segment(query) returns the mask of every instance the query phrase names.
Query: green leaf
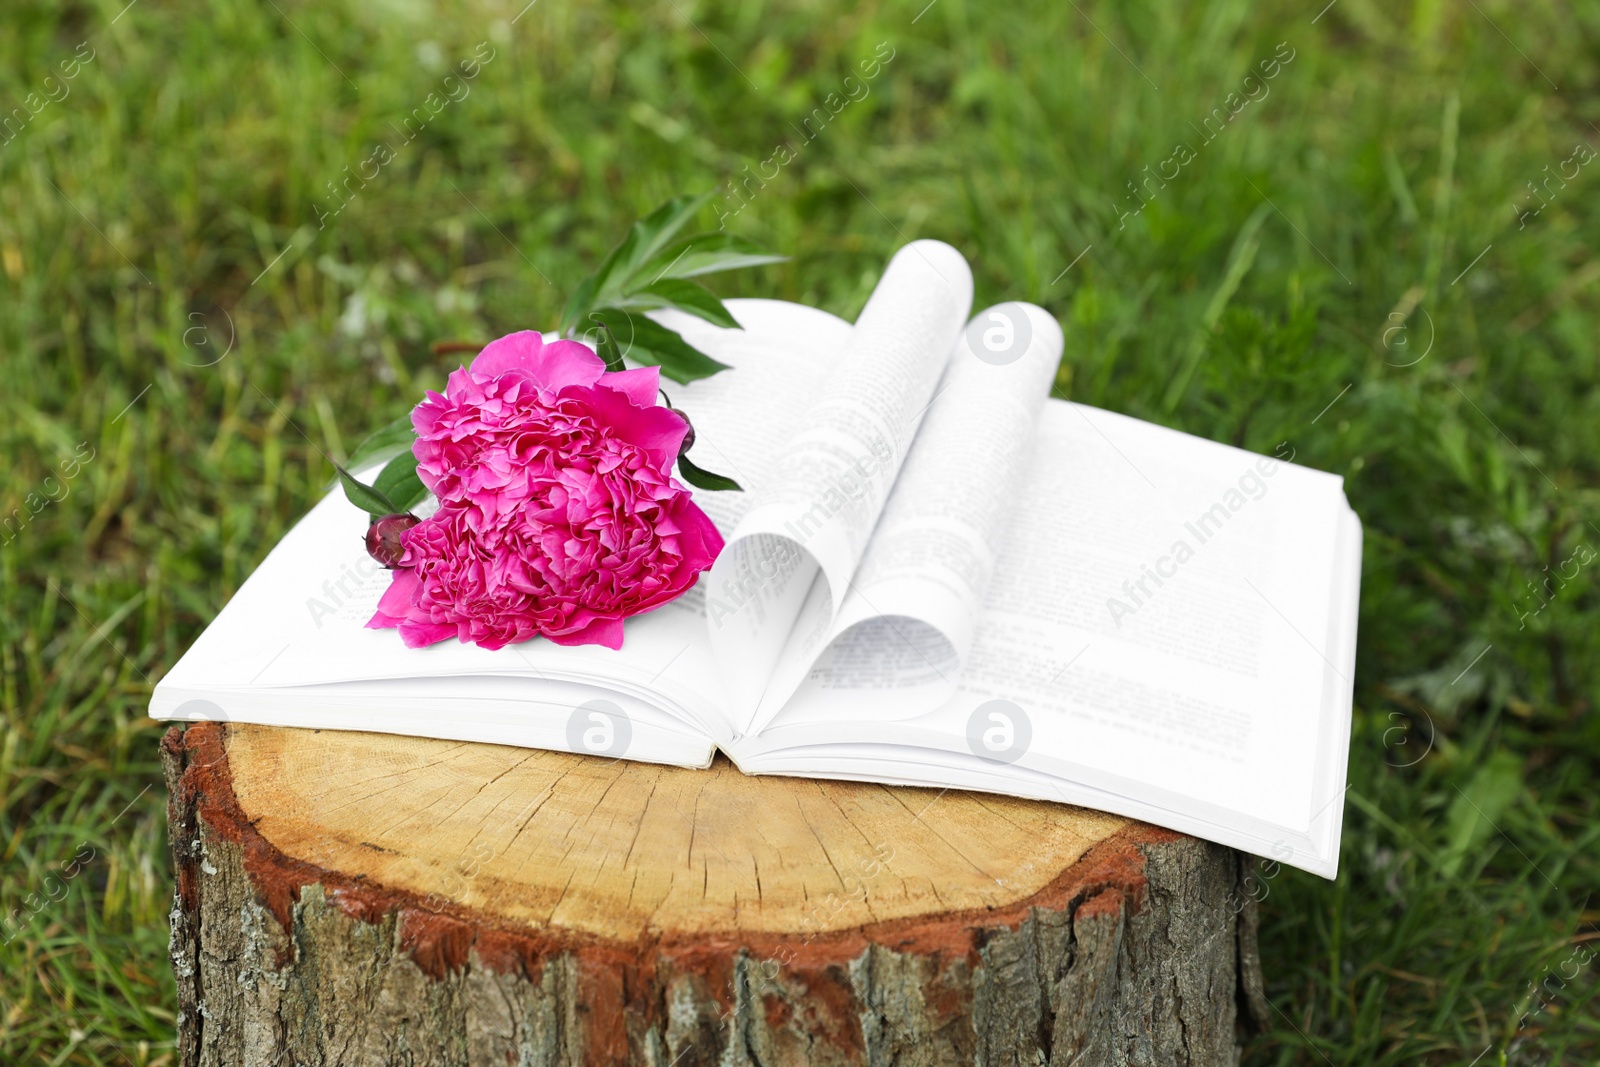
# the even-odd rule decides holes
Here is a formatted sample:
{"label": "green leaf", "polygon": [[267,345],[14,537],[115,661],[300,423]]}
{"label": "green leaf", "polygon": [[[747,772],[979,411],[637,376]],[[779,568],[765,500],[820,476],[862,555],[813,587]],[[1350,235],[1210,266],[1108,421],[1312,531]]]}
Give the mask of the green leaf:
{"label": "green leaf", "polygon": [[697,196],[680,196],[667,201],[633,227],[638,236],[631,260],[625,266],[627,280],[660,252],[711,198],[713,194],[708,192]]}
{"label": "green leaf", "polygon": [[697,283],[679,279],[663,279],[611,305],[619,308],[638,309],[672,308],[695,316],[719,326],[735,329],[740,327],[719,298]]}
{"label": "green leaf", "polygon": [[396,505],[390,513],[406,513],[426,499],[428,492],[417,473],[418,460],[410,451],[395,456],[383,469],[375,480],[372,488]]}
{"label": "green leaf", "polygon": [[359,467],[368,460],[378,458],[385,453],[398,449],[408,450],[415,439],[415,433],[409,412],[372,433],[358,445],[347,461],[350,467]]}
{"label": "green leaf", "polygon": [[667,247],[642,267],[639,272],[651,285],[662,279],[683,279],[723,271],[787,261],[788,257],[765,253],[758,245],[744,237],[728,233],[719,232],[695,235]]}
{"label": "green leaf", "polygon": [[374,518],[399,512],[392,501],[383,493],[373,487],[360,482],[344,468],[334,465],[347,497],[351,503],[365,511]]}
{"label": "green leaf", "polygon": [[[770,255],[746,238],[722,232],[700,234],[679,239],[678,234],[713,195],[674,197],[634,224],[621,242],[609,252],[597,271],[580,281],[564,308],[560,329],[563,337],[577,337],[596,308],[648,310],[670,306],[728,329],[738,326],[721,301],[700,286],[687,284],[686,279],[712,273],[785,261],[787,257]],[[682,373],[702,378],[709,370],[682,369]],[[616,339],[626,351],[627,342],[621,335]]]}
{"label": "green leaf", "polygon": [[696,196],[681,196],[670,199],[633,225],[622,241],[612,249],[596,272],[583,280],[574,292],[563,313],[562,333],[569,336],[587,317],[588,310],[596,305],[610,305],[638,288],[640,267],[659,253],[712,196],[710,192]]}
{"label": "green leaf", "polygon": [[607,255],[598,270],[581,281],[564,308],[560,327],[563,336],[574,337],[595,308],[637,308],[675,307],[730,329],[737,326],[719,300],[697,287],[672,289],[670,284],[699,275],[784,261],[788,257],[769,255],[746,238],[722,232],[700,234],[676,240],[680,231],[713,195],[674,197],[634,224],[621,242]]}
{"label": "green leaf", "polygon": [[598,328],[594,331],[597,354],[603,359],[607,371],[615,372],[626,369],[620,349],[612,330],[600,322],[600,315],[591,315],[591,320],[599,323]]}
{"label": "green leaf", "polygon": [[602,308],[590,314],[590,318],[599,323],[612,333],[622,355],[644,364],[660,366],[663,374],[675,381],[685,383],[710,376],[728,367],[691,346],[679,334],[644,317],[619,308]]}
{"label": "green leaf", "polygon": [[693,463],[685,456],[680,456],[678,460],[679,472],[685,482],[699,489],[722,491],[742,491],[742,487],[733,479],[704,470]]}

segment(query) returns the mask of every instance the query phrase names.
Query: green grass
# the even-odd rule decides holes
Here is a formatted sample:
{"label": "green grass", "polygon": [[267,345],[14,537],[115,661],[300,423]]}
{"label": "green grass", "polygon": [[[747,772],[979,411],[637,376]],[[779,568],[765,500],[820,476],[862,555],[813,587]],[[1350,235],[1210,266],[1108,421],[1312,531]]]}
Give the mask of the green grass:
{"label": "green grass", "polygon": [[[1341,878],[1331,883],[1287,869],[1264,882],[1262,945],[1274,1017],[1247,1062],[1280,1064],[1593,1064],[1600,1055],[1598,938],[1600,558],[1535,600],[1531,587],[1600,549],[1598,164],[1569,162],[1539,215],[1519,222],[1514,204],[1600,136],[1597,5],[1411,2],[1272,3],[895,4],[577,5],[506,0],[316,4],[300,0],[42,4],[25,0],[0,11],[0,108],[10,113],[87,40],[94,57],[0,152],[0,516],[40,506],[21,529],[0,532],[1,912],[24,911],[0,944],[0,1062],[170,1064],[174,998],[164,950],[170,879],[149,689],[331,477],[327,462],[444,375],[428,344],[553,323],[566,291],[629,220],[669,195],[726,184],[788,142],[801,150],[727,225],[795,258],[719,287],[727,295],[778,295],[854,316],[891,250],[917,235],[950,240],[975,264],[979,302],[1029,298],[1060,315],[1068,336],[1062,394],[1270,454],[1286,441],[1299,462],[1339,473],[1367,527],[1356,710]],[[409,145],[395,129],[484,40],[495,56]],[[1295,56],[1209,144],[1194,127],[1282,43]],[[796,129],[882,42],[894,57],[812,141]],[[382,141],[395,157],[320,230],[318,203]],[[1137,215],[1125,193],[1183,141],[1194,154]]]}

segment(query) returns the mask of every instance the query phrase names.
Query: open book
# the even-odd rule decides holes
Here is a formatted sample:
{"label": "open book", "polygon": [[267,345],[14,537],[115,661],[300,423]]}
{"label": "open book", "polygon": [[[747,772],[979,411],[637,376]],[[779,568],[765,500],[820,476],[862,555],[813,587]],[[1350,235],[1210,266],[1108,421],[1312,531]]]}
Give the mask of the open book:
{"label": "open book", "polygon": [[1079,804],[1130,816],[1278,859],[1331,878],[1336,872],[1349,739],[1362,531],[1336,477],[1048,395],[1064,348],[1058,324],[1037,306],[1004,303],[969,320],[972,274],[959,252],[937,241],[915,241],[895,255],[855,325],[813,308],[767,300],[729,301],[741,331],[666,312],[660,320],[733,369],[673,391],[673,401],[695,420],[697,461],[735,477],[747,491],[694,494],[728,540],[721,557],[685,597],[627,622],[621,651],[535,640],[493,651],[453,641],[407,650],[393,631],[364,628],[391,577],[363,551],[366,517],[335,488],[292,529],[155,689],[151,716],[399,733],[599,754],[703,768],[720,748],[744,771],[980,790]]}

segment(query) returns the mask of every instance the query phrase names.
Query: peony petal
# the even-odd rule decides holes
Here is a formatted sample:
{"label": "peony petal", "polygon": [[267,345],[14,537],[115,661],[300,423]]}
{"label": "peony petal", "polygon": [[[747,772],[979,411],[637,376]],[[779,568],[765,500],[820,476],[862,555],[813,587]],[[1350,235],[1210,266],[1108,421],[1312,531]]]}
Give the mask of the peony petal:
{"label": "peony petal", "polygon": [[723,536],[709,517],[701,508],[686,497],[679,497],[670,513],[680,532],[679,539],[684,551],[684,565],[691,567],[697,571],[709,568],[725,546]]}
{"label": "peony petal", "polygon": [[618,651],[623,643],[624,628],[622,620],[617,618],[593,618],[585,625],[575,630],[560,634],[548,633],[544,636],[554,643],[565,646],[596,644]]}
{"label": "peony petal", "polygon": [[660,390],[659,384],[660,368],[655,366],[646,366],[617,372],[608,372],[599,381],[600,386],[624,393],[637,405],[641,407],[655,406]]}
{"label": "peony petal", "polygon": [[666,583],[640,599],[636,611],[650,610],[677,598],[694,585],[701,573],[709,568],[724,547],[723,537],[706,514],[685,495],[675,501],[670,513],[672,520],[682,531],[673,539],[682,558]]}
{"label": "peony petal", "polygon": [[[593,386],[605,372],[604,361],[585,345],[572,341],[543,342],[541,334],[534,331],[521,331],[496,340],[485,347],[469,368],[472,376],[477,382],[487,382],[506,374],[523,377],[538,388],[553,391],[568,386]],[[515,399],[519,394],[508,385],[508,399]]]}
{"label": "peony petal", "polygon": [[[422,587],[413,568],[398,568],[393,571],[393,579],[376,607],[377,613],[367,626],[375,628],[398,625],[399,621],[406,619],[413,615],[416,596]],[[394,620],[375,626],[379,618]]]}
{"label": "peony petal", "polygon": [[453,626],[421,622],[407,622],[400,624],[399,633],[407,648],[422,648],[457,636],[457,628]]}
{"label": "peony petal", "polygon": [[608,426],[616,436],[645,450],[658,469],[670,469],[688,429],[688,421],[670,409],[654,405],[640,407],[625,393],[601,387],[590,389],[571,388],[562,390],[560,398],[583,399],[593,409],[596,420]]}
{"label": "peony petal", "polygon": [[605,365],[601,357],[584,344],[575,341],[561,340],[546,344],[542,350],[540,368],[534,379],[541,387],[554,391],[570,385],[593,385],[605,375]]}
{"label": "peony petal", "polygon": [[480,381],[491,379],[512,370],[532,370],[543,347],[542,335],[536,331],[519,331],[492,341],[482,349],[469,368],[472,377]]}

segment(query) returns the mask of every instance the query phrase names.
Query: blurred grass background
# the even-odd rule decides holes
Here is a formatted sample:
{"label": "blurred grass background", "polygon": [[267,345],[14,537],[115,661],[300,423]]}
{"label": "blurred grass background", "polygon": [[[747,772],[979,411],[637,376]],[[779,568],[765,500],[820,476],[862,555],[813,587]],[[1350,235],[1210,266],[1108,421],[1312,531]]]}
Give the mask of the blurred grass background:
{"label": "blurred grass background", "polygon": [[[737,183],[786,143],[795,154],[726,224],[795,258],[719,284],[722,295],[779,295],[854,317],[891,250],[919,235],[951,241],[974,263],[978,303],[1027,298],[1056,312],[1068,333],[1060,394],[1341,474],[1367,529],[1355,722],[1340,879],[1265,869],[1262,944],[1274,1020],[1246,1052],[1251,1064],[1594,1064],[1600,1056],[1597,968],[1600,732],[1600,393],[1596,387],[1600,220],[1595,212],[1600,142],[1600,4],[1473,0],[1025,4],[615,3],[503,0],[23,2],[0,12],[0,381],[0,659],[6,734],[0,749],[0,1062],[149,1065],[173,1062],[173,995],[165,950],[170,881],[154,725],[143,717],[151,687],[331,477],[326,462],[444,378],[428,344],[552,324],[567,289],[635,217],[670,195]],[[444,103],[409,144],[401,123],[433,93]],[[853,92],[857,95],[808,140],[804,118]],[[1141,184],[1183,145],[1193,154],[1170,181]],[[444,82],[455,63],[492,54],[470,82]],[[385,143],[394,158],[332,196]],[[1261,92],[1250,69],[1293,52]]]}

